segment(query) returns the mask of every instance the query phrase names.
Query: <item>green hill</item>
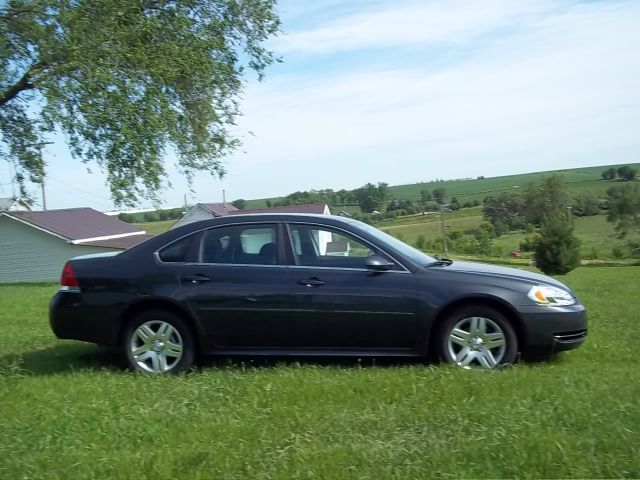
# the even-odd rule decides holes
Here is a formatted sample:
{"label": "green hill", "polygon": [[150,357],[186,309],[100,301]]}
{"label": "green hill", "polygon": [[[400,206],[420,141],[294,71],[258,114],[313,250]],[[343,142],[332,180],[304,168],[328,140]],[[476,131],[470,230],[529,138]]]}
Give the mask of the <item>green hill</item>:
{"label": "green hill", "polygon": [[[477,200],[481,201],[487,196],[497,192],[510,190],[515,191],[529,183],[538,181],[541,177],[557,174],[562,174],[569,185],[569,190],[576,193],[589,190],[600,196],[604,196],[606,191],[616,181],[606,181],[601,178],[601,174],[606,168],[628,165],[640,171],[640,163],[629,164],[607,165],[548,171],[486,178],[470,179],[448,180],[390,186],[390,190],[393,197],[399,199],[416,200],[420,199],[420,191],[425,189],[432,190],[436,188],[445,188],[449,199],[456,196],[461,203]],[[256,199],[247,201],[247,208],[265,208],[267,200],[277,201],[279,197],[273,198]],[[362,183],[369,181],[365,178]]]}

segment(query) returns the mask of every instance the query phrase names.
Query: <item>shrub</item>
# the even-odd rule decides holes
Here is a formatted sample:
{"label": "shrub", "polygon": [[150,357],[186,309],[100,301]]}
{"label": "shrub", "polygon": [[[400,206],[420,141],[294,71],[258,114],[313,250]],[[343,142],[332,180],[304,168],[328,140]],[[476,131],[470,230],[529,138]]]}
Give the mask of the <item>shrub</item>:
{"label": "shrub", "polygon": [[415,245],[418,249],[423,250],[425,250],[424,249],[426,245],[426,238],[424,234],[419,234],[421,235],[418,235]]}
{"label": "shrub", "polygon": [[509,232],[509,226],[501,220],[498,220],[493,223],[495,234],[498,237]]}
{"label": "shrub", "polygon": [[453,241],[455,241],[463,237],[464,234],[462,230],[458,229],[449,229],[447,232],[447,237]]}
{"label": "shrub", "polygon": [[527,236],[520,242],[519,247],[521,251],[527,252],[531,252],[535,251],[538,240],[538,236]]}
{"label": "shrub", "polygon": [[159,216],[157,212],[153,211],[155,212],[145,212],[143,216],[144,221],[147,222],[152,222],[157,221],[159,220]]}
{"label": "shrub", "polygon": [[573,227],[569,222],[567,217],[561,213],[555,212],[543,218],[541,231],[535,249],[535,258],[537,267],[546,274],[551,275],[562,275],[567,273],[575,268],[579,265],[580,257],[580,240],[574,235]]}
{"label": "shrub", "polygon": [[640,241],[634,241],[630,240],[626,242],[626,245],[629,251],[632,258],[640,258]]}

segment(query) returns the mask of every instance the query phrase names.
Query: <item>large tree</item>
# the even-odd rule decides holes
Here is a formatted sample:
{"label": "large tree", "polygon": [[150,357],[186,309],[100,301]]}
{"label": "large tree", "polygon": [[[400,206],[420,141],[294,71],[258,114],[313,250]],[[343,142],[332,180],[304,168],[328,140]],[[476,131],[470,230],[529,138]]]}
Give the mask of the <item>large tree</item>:
{"label": "large tree", "polygon": [[559,174],[544,177],[536,183],[530,183],[525,189],[524,196],[526,216],[528,222],[540,226],[545,216],[557,213],[564,213],[567,206],[571,206],[571,198],[563,175]]}
{"label": "large tree", "polygon": [[636,230],[640,231],[640,184],[633,182],[610,188],[607,192],[608,198],[608,221],[615,223],[615,227],[620,237],[624,237],[631,231]]}
{"label": "large tree", "polygon": [[637,170],[627,165],[628,166],[623,166],[618,168],[617,173],[620,178],[624,181],[632,181],[636,179],[637,175]]}
{"label": "large tree", "polygon": [[509,230],[514,230],[524,228],[527,220],[526,213],[526,204],[522,195],[518,193],[510,192],[501,192],[500,194],[486,198],[484,202],[483,215],[488,220],[496,227],[498,225],[506,225]]}
{"label": "large tree", "polygon": [[21,186],[28,180],[40,182],[45,171],[40,149],[49,132],[64,132],[73,156],[85,162],[96,162],[107,175],[114,201],[119,204],[134,204],[141,198],[156,199],[165,177],[164,155],[168,150],[177,156],[179,169],[190,179],[199,170],[218,176],[225,174],[221,159],[237,147],[238,141],[228,131],[238,113],[238,100],[247,66],[261,78],[266,67],[274,61],[274,56],[262,44],[279,30],[279,20],[274,11],[275,0],[11,0],[0,3],[0,155],[14,164]]}
{"label": "large tree", "polygon": [[383,211],[384,205],[390,194],[389,191],[388,184],[383,182],[378,182],[377,186],[371,183],[368,183],[358,189],[354,190],[354,195],[363,213],[370,213],[374,211]]}

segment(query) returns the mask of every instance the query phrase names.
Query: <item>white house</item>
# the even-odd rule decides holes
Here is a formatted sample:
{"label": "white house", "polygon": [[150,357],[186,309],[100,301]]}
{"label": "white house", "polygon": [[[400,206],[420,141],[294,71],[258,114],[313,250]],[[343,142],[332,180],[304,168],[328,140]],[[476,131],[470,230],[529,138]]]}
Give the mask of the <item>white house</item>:
{"label": "white house", "polygon": [[73,208],[73,209],[38,211],[0,211],[0,283],[58,281],[65,262],[72,257],[86,254],[124,250],[151,237],[143,230],[90,208]]}
{"label": "white house", "polygon": [[171,229],[198,221],[229,215],[240,210],[228,203],[198,203],[188,211],[185,214],[182,218],[171,227]]}

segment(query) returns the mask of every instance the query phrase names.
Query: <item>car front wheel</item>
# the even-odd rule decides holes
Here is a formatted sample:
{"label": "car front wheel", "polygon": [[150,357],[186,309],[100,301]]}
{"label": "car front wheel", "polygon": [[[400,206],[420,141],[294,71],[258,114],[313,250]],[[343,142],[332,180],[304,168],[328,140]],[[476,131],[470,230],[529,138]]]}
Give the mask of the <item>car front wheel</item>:
{"label": "car front wheel", "polygon": [[129,365],[134,369],[141,372],[157,374],[172,373],[188,369],[194,361],[194,340],[190,330],[186,323],[179,317],[170,313],[161,311],[148,311],[134,318],[128,325],[123,336],[123,349]]}
{"label": "car front wheel", "polygon": [[518,350],[517,337],[509,320],[500,312],[492,308],[481,306],[470,306],[457,311],[448,316],[445,320],[440,331],[439,344],[439,349],[441,360],[466,369],[492,369],[513,363],[516,359]]}

